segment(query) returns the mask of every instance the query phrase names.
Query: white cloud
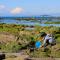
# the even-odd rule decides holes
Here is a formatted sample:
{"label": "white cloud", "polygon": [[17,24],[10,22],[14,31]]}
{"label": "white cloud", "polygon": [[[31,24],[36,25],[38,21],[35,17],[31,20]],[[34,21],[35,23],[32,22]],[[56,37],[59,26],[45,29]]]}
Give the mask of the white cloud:
{"label": "white cloud", "polygon": [[5,5],[0,5],[0,9],[4,9],[5,7]]}
{"label": "white cloud", "polygon": [[10,11],[10,13],[14,14],[18,14],[22,12],[24,10],[22,8],[18,7],[15,8]]}

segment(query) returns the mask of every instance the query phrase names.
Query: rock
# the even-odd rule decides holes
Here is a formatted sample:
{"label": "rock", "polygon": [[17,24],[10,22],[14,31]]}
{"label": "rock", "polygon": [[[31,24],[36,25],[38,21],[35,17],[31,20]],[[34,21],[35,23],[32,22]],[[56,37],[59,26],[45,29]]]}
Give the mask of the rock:
{"label": "rock", "polygon": [[5,54],[0,54],[0,60],[1,60],[5,59]]}

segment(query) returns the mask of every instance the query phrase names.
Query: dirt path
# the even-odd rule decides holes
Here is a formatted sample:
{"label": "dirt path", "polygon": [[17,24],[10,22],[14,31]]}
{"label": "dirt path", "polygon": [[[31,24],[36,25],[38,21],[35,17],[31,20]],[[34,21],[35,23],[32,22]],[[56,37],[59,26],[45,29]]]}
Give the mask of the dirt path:
{"label": "dirt path", "polygon": [[9,33],[2,32],[2,34],[0,31],[0,42],[7,42],[16,40],[15,36]]}
{"label": "dirt path", "polygon": [[6,55],[6,59],[4,60],[23,60],[27,58],[29,58],[29,56],[27,55],[23,55],[22,52],[23,54],[22,50],[20,53],[5,53]]}

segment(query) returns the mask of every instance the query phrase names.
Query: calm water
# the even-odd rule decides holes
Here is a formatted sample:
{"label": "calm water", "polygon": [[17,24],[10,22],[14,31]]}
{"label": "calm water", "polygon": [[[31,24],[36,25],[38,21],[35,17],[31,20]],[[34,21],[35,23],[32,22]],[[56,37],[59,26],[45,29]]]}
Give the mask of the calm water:
{"label": "calm water", "polygon": [[60,27],[60,24],[40,24],[40,22],[29,21],[23,20],[18,21],[20,20],[0,20],[0,23],[13,24],[21,24],[31,26],[32,25],[33,26],[37,24],[37,25],[44,26],[56,26]]}

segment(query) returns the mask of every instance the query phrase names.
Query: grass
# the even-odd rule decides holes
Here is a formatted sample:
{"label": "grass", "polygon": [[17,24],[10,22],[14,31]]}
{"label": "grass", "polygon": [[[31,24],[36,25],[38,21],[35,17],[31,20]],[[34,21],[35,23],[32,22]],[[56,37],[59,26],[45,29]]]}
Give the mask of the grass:
{"label": "grass", "polygon": [[10,42],[8,43],[0,45],[2,46],[0,47],[3,52],[7,52],[7,53],[11,52],[15,52],[20,51],[18,50],[22,47],[19,45],[17,44],[19,43],[14,42]]}
{"label": "grass", "polygon": [[60,22],[45,22],[45,24],[60,24]]}
{"label": "grass", "polygon": [[[10,24],[0,24],[0,35],[2,31],[2,34],[4,35],[4,33],[8,33],[11,34],[15,36],[15,40],[14,40],[10,42],[9,41],[6,41],[7,39],[6,37],[4,37],[6,39],[2,41],[0,41],[1,44],[0,44],[0,50],[1,52],[10,52],[11,53],[11,52],[19,52],[20,49],[23,47],[26,47],[27,44],[29,44],[30,41],[37,41],[37,40],[41,40],[41,38],[40,37],[36,38],[40,34],[40,32],[46,32],[46,33],[51,33],[54,34],[55,38],[57,42],[57,45],[56,45],[57,47],[54,48],[59,49],[60,48],[60,45],[59,42],[60,42],[60,27],[53,27],[53,26],[48,27],[47,25],[46,27],[36,26],[34,27],[35,28],[34,30],[25,30],[26,26],[23,25],[15,25],[15,24],[12,24],[10,25]],[[60,57],[60,51],[57,52],[55,51],[54,51],[54,49],[52,50],[52,53],[50,54],[50,50],[49,50],[45,53],[41,51],[41,49],[40,49],[36,51],[36,50],[35,51],[31,53],[29,52],[27,53],[29,56],[31,56],[31,57],[48,57],[48,55],[52,55],[53,57]],[[26,49],[28,51],[30,50],[28,48]],[[5,43],[4,41],[6,41]],[[8,35],[9,36],[9,35]],[[8,37],[9,38],[9,37]]]}

